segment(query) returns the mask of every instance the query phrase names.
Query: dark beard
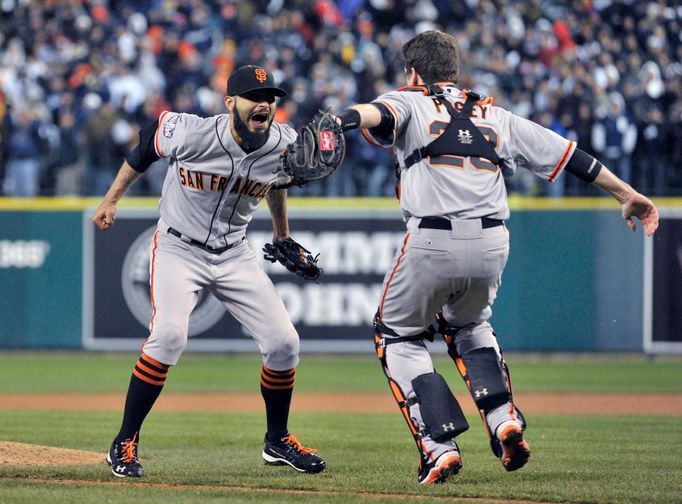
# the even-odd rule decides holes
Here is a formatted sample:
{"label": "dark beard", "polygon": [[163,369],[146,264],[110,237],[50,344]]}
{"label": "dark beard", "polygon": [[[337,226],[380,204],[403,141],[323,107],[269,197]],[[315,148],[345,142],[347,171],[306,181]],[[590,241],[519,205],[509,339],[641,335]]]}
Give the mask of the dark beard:
{"label": "dark beard", "polygon": [[245,122],[241,118],[235,108],[234,113],[234,127],[236,132],[241,140],[241,142],[238,142],[242,148],[247,154],[257,150],[265,144],[269,137],[269,128],[263,132],[258,131],[254,132],[250,132]]}

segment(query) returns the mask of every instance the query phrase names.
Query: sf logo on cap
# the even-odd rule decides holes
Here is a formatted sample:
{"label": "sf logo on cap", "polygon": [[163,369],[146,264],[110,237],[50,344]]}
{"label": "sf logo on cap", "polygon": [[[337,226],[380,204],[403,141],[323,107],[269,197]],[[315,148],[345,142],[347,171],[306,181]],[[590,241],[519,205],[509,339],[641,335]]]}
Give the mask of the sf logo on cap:
{"label": "sf logo on cap", "polygon": [[256,78],[261,84],[266,81],[267,77],[267,73],[261,68],[256,68],[255,70],[255,74]]}

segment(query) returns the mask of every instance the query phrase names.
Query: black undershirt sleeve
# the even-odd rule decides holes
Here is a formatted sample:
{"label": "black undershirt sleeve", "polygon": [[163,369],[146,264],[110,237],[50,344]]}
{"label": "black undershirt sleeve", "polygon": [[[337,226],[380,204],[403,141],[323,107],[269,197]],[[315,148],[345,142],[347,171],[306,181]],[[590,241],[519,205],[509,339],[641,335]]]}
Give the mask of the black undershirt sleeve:
{"label": "black undershirt sleeve", "polygon": [[378,109],[381,115],[381,121],[379,125],[373,128],[369,128],[369,130],[375,138],[390,140],[395,128],[395,118],[386,105],[379,103],[371,103],[371,105]]}
{"label": "black undershirt sleeve", "polygon": [[139,144],[131,151],[126,160],[129,165],[136,171],[141,173],[145,172],[148,167],[160,158],[156,152],[154,146],[154,140],[157,129],[157,121],[150,122],[141,129],[139,135]]}
{"label": "black undershirt sleeve", "polygon": [[565,170],[580,179],[586,182],[591,183],[595,180],[604,165],[593,157],[577,147],[567,164]]}

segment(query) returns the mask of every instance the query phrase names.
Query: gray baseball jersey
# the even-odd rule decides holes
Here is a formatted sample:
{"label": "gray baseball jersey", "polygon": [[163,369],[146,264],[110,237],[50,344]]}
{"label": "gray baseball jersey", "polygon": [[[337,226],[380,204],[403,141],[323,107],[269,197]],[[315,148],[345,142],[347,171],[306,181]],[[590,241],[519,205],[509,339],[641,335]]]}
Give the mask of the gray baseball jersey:
{"label": "gray baseball jersey", "polygon": [[[487,217],[505,220],[509,218],[506,190],[501,169],[487,159],[445,155],[424,159],[402,172],[400,204],[404,217],[442,216],[447,218],[468,219]],[[491,104],[491,99],[475,104],[471,119],[485,137],[495,144],[495,149],[505,163],[504,173],[513,173],[517,167],[524,167],[543,179],[555,181],[575,150],[576,144],[537,124]],[[372,134],[372,130],[363,130],[364,135],[371,143],[383,147],[392,147],[400,164],[416,149],[426,146],[440,135],[450,121],[449,113],[439,100],[420,91],[422,86],[403,88],[380,95],[375,101],[384,104],[395,117],[395,129],[391,138],[380,138]],[[465,100],[464,94],[457,88],[447,87],[443,90],[457,109],[461,108]],[[466,141],[468,131],[459,131],[462,140]]]}
{"label": "gray baseball jersey", "polygon": [[160,115],[154,143],[158,156],[172,158],[164,183],[160,207],[161,218],[169,225],[184,235],[213,247],[219,248],[242,238],[254,212],[262,199],[269,191],[277,175],[272,172],[284,147],[296,139],[296,132],[288,125],[273,123],[266,143],[256,151],[246,154],[233,138],[229,125],[229,113],[205,118],[190,114],[165,111]]}

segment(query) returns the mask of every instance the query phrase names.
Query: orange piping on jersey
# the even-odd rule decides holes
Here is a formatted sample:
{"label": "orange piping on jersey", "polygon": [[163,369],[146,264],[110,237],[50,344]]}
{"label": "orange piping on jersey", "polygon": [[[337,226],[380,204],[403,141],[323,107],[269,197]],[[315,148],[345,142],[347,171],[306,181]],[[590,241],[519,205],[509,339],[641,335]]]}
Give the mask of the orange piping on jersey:
{"label": "orange piping on jersey", "polygon": [[420,91],[425,95],[429,95],[430,93],[428,87],[420,85],[416,85],[412,86],[405,86],[397,89],[397,91]]}
{"label": "orange piping on jersey", "polygon": [[[370,132],[368,128],[362,128],[361,132],[364,138],[372,145],[379,147],[386,147],[379,142],[378,142]],[[397,125],[398,121],[398,116],[397,112],[393,106],[389,103],[385,101],[381,100],[376,100],[377,102],[382,104],[386,106],[392,114],[394,118],[394,124]],[[393,136],[395,140],[395,127],[393,130]]]}
{"label": "orange piping on jersey", "polygon": [[155,268],[156,256],[158,245],[158,237],[159,231],[157,230],[154,234],[153,241],[152,256],[151,260],[150,285],[150,297],[152,308],[152,314],[150,322],[150,332],[154,331],[153,330],[156,313],[156,308],[154,291],[155,285]]}
{"label": "orange piping on jersey", "polygon": [[161,157],[166,157],[162,152],[159,146],[158,136],[160,131],[162,131],[163,118],[170,112],[168,111],[163,111],[159,117],[157,126],[157,130],[155,134],[154,144],[157,155]]}
{"label": "orange piping on jersey", "polygon": [[404,257],[406,248],[410,235],[409,231],[405,236],[401,250],[400,256],[399,256],[388,280],[382,296],[380,305],[379,314],[380,318],[384,317],[383,316],[383,310],[386,297],[391,283],[400,264],[403,257]]}
{"label": "orange piping on jersey", "polygon": [[566,149],[561,159],[554,168],[548,179],[549,182],[554,182],[563,169],[565,164],[569,157],[569,154],[573,151],[573,147],[576,145],[574,141],[569,141]]}
{"label": "orange piping on jersey", "polygon": [[[394,107],[389,102],[382,100],[377,100],[377,103],[380,103],[386,106],[393,115],[394,117],[394,124],[398,125],[398,114]],[[395,127],[394,130],[395,132]]]}
{"label": "orange piping on jersey", "polygon": [[372,145],[378,147],[384,147],[379,143],[378,143],[367,129],[362,129],[361,132],[366,141],[370,143]]}

